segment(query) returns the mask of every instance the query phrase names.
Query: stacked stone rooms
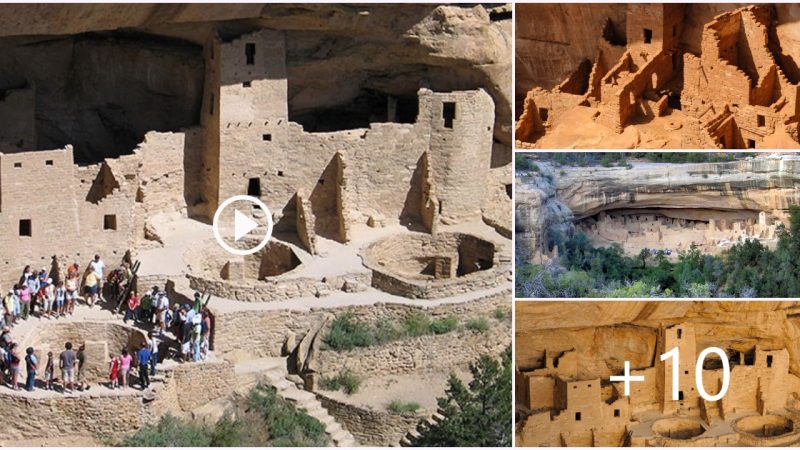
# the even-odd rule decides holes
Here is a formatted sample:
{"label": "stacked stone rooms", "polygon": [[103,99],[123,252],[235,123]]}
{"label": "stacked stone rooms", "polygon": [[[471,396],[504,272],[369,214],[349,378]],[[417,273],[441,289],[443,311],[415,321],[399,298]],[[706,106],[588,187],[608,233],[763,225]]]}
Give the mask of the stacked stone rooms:
{"label": "stacked stone rooms", "polygon": [[[483,354],[499,355],[510,343],[511,128],[510,123],[510,10],[426,5],[357,7],[334,5],[302,7],[250,5],[196,7],[144,5],[85,10],[65,7],[48,10],[48,20],[70,22],[71,36],[16,37],[53,32],[37,21],[35,9],[15,8],[9,12],[31,27],[0,29],[7,64],[0,70],[0,229],[0,287],[6,289],[17,280],[23,265],[46,266],[57,281],[72,260],[84,264],[96,252],[114,267],[126,253],[141,261],[139,289],[161,284],[175,300],[190,298],[194,289],[211,294],[213,360],[172,369],[152,402],[137,393],[68,399],[44,395],[52,410],[71,417],[75,436],[128,432],[168,412],[196,417],[221,413],[229,396],[260,379],[275,384],[286,397],[319,414],[334,445],[393,445],[436,412],[435,397],[443,395],[447,372],[465,373],[467,364]],[[397,340],[390,344],[339,352],[325,346],[323,338],[332,321],[344,315],[363,322],[398,321],[420,314],[430,318],[489,319],[480,332],[460,325],[449,333]],[[261,198],[273,213],[275,235],[263,252],[236,258],[216,246],[209,223],[220,202],[239,193]],[[139,333],[109,315],[55,325],[43,322],[30,325],[25,338],[39,349],[55,348],[62,337],[80,341],[91,333],[93,359],[104,361],[109,352],[138,341]],[[358,398],[319,389],[318,379],[348,369],[365,380],[364,394]],[[416,415],[400,415],[369,399],[373,391],[423,403]],[[12,426],[5,433],[11,443],[53,435],[60,420],[50,419],[39,429]],[[26,402],[25,395],[3,391],[22,417],[33,417],[43,405]],[[408,382],[432,385],[423,402],[409,394]],[[299,387],[286,382],[287,370],[298,376]]]}
{"label": "stacked stone rooms", "polygon": [[[695,302],[663,302],[656,305],[645,302],[543,303],[519,302],[516,319],[517,371],[516,375],[517,445],[533,446],[777,446],[796,445],[800,439],[797,428],[800,379],[796,375],[797,347],[790,336],[797,326],[794,316],[796,302]],[[722,349],[729,361],[730,377],[727,392],[720,401],[712,402],[701,397],[696,386],[696,371],[701,372],[705,391],[712,396],[721,390],[724,367],[720,355],[705,358],[701,368],[696,365],[701,350],[712,346]],[[644,376],[644,381],[631,383],[629,396],[624,395],[623,382],[609,382],[610,376],[623,373],[623,361],[629,361],[634,376]],[[661,363],[660,354],[679,348],[678,399],[672,400],[673,358]]]}
{"label": "stacked stone rooms", "polygon": [[[795,62],[800,55],[792,37],[793,13],[787,5],[756,5],[734,9],[727,5],[695,4],[632,4],[613,6],[591,5],[526,5],[520,9],[517,43],[517,92],[528,92],[524,99],[518,97],[517,146],[530,148],[798,148],[798,89],[800,75]],[[587,31],[571,34],[577,25]]]}

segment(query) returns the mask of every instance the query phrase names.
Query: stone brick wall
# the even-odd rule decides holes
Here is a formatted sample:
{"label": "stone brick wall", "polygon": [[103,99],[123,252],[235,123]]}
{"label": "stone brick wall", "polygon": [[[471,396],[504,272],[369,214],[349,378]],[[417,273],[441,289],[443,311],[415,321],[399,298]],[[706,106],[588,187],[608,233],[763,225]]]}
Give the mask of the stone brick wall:
{"label": "stone brick wall", "polygon": [[[238,350],[249,353],[256,357],[279,356],[287,333],[303,333],[314,324],[322,321],[325,316],[332,315],[352,314],[355,319],[373,323],[381,319],[393,320],[398,322],[418,311],[424,311],[435,318],[453,315],[457,317],[464,323],[471,318],[482,317],[492,317],[497,307],[511,309],[511,292],[507,291],[469,302],[444,304],[432,306],[376,303],[371,305],[363,305],[304,311],[283,309],[279,310],[220,312],[214,310],[213,301],[210,305],[212,312],[215,316],[215,326],[213,340],[217,354],[222,355]],[[506,339],[510,340],[510,330],[506,330]]]}
{"label": "stone brick wall", "polygon": [[230,362],[219,360],[217,361],[208,361],[198,364],[184,364],[165,370],[166,383],[175,391],[179,411],[190,412],[196,408],[207,403],[226,396],[233,392],[235,385],[234,366]]}
{"label": "stone brick wall", "polygon": [[406,416],[385,411],[378,411],[368,407],[345,403],[316,392],[317,398],[328,411],[342,426],[354,436],[359,445],[366,446],[385,447],[396,446],[402,438],[409,430],[414,429],[421,419],[418,415]]}
{"label": "stone brick wall", "polygon": [[39,399],[28,398],[25,394],[4,392],[0,397],[4,420],[3,439],[12,440],[34,439],[46,437],[54,437],[64,435],[89,434],[97,437],[108,436],[120,437],[136,430],[144,424],[145,414],[140,391],[133,391],[124,395],[115,392],[111,395],[101,394],[92,394],[73,397],[55,395]]}
{"label": "stone brick wall", "polygon": [[421,371],[446,370],[461,366],[465,366],[483,354],[498,355],[511,343],[510,326],[507,322],[492,323],[492,328],[484,333],[466,330],[458,331],[441,335],[432,335],[400,340],[379,346],[363,348],[340,352],[329,350],[321,351],[319,355],[319,372],[326,374],[334,374],[346,368],[361,376],[414,373]]}
{"label": "stone brick wall", "polygon": [[369,285],[371,281],[370,273],[350,273],[341,276],[333,277],[327,277],[324,282],[317,278],[299,277],[277,277],[264,280],[251,280],[232,282],[224,280],[204,278],[203,276],[187,275],[191,288],[196,291],[209,293],[219,297],[247,302],[266,302],[313,296],[318,292],[318,288],[322,286],[330,290],[341,290],[346,279]]}

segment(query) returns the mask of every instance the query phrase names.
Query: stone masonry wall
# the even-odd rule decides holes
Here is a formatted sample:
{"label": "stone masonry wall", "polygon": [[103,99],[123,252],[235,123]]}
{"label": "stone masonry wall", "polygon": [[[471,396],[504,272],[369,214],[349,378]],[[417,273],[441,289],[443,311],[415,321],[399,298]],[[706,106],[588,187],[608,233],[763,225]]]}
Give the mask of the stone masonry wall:
{"label": "stone masonry wall", "polygon": [[319,372],[325,374],[335,374],[347,368],[363,377],[374,375],[396,375],[423,371],[444,370],[467,365],[481,355],[487,354],[497,356],[511,343],[510,326],[505,322],[493,323],[491,328],[484,333],[467,330],[458,331],[441,335],[431,335],[405,339],[378,346],[339,352],[330,350],[319,352]]}
{"label": "stone masonry wall", "polygon": [[[327,308],[323,310],[295,311],[286,309],[278,310],[224,312],[215,311],[213,301],[210,306],[215,318],[214,343],[216,354],[223,355],[239,350],[251,354],[255,357],[279,356],[287,333],[303,333],[314,324],[319,323],[326,316],[336,316],[349,313],[357,320],[372,322],[385,318],[391,320],[400,321],[418,311],[425,311],[435,318],[453,315],[457,317],[464,323],[471,318],[482,316],[491,318],[497,308],[511,308],[511,291],[506,291],[469,302],[445,304],[433,306],[378,303],[374,304],[333,308]],[[510,331],[506,329],[507,339],[510,339]]]}
{"label": "stone masonry wall", "polygon": [[339,401],[317,392],[317,398],[328,411],[344,428],[352,434],[360,445],[365,446],[386,447],[395,446],[409,430],[414,429],[420,420],[419,415],[408,416],[375,410],[371,408],[358,406]]}

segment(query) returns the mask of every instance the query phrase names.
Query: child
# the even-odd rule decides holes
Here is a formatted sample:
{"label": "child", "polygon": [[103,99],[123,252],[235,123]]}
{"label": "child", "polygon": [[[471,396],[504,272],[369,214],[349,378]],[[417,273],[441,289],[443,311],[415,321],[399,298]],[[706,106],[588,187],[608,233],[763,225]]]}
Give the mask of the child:
{"label": "child", "polygon": [[48,316],[48,318],[52,317],[53,313],[53,309],[52,307],[54,299],[55,294],[54,290],[53,281],[51,278],[46,278],[44,283],[44,287],[40,288],[40,292],[43,292],[43,303],[44,309],[43,314]]}
{"label": "child", "polygon": [[111,389],[117,389],[119,385],[119,373],[121,362],[120,357],[111,355],[113,356],[110,362],[109,369],[109,373],[110,385]]}
{"label": "child", "polygon": [[66,295],[67,293],[64,283],[64,281],[59,281],[58,286],[55,292],[55,301],[54,312],[56,317],[60,317],[64,316]]}
{"label": "child", "polygon": [[187,362],[190,360],[191,356],[191,343],[189,340],[185,340],[182,345],[182,362]]}
{"label": "child", "polygon": [[46,383],[45,390],[53,390],[52,384],[54,379],[54,367],[53,354],[50,350],[47,355],[47,361],[44,374],[45,382]]}

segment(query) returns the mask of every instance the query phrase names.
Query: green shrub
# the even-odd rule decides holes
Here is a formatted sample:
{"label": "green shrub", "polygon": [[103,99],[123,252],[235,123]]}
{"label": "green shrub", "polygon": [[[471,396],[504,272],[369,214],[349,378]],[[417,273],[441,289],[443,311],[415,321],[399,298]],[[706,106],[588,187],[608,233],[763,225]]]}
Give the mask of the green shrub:
{"label": "green shrub", "polygon": [[395,323],[388,319],[382,317],[375,325],[374,336],[377,344],[384,344],[398,339],[402,337],[402,332],[397,327]]}
{"label": "green shrub", "polygon": [[160,419],[156,425],[142,427],[134,434],[123,439],[119,446],[128,447],[207,447],[212,445],[211,435],[207,427],[177,418],[168,413]]}
{"label": "green shrub", "polygon": [[394,400],[388,405],[388,410],[394,413],[398,414],[407,415],[415,413],[420,409],[420,404],[417,402],[406,402],[399,400]]}
{"label": "green shrub", "polygon": [[431,329],[431,319],[425,312],[418,311],[405,318],[402,324],[403,330],[407,336],[415,337],[429,334]]}
{"label": "green shrub", "polygon": [[448,315],[447,317],[434,320],[430,324],[429,329],[431,333],[438,335],[447,333],[455,330],[458,326],[458,319],[452,315]]}
{"label": "green shrub", "polygon": [[494,317],[498,320],[502,320],[506,318],[507,313],[506,309],[502,307],[499,307],[495,309],[494,313]]}
{"label": "green shrub", "polygon": [[329,440],[325,433],[325,426],[318,420],[308,415],[305,411],[297,409],[288,401],[280,397],[272,386],[258,385],[249,394],[247,404],[248,410],[258,413],[263,419],[268,430],[272,446],[281,447],[316,447],[329,445]]}
{"label": "green shrub", "polygon": [[489,324],[488,320],[484,317],[477,317],[479,318],[470,319],[467,323],[467,329],[474,331],[478,331],[478,332],[482,333],[486,332],[489,328]]}
{"label": "green shrub", "polygon": [[360,387],[361,381],[357,375],[348,369],[345,369],[334,376],[333,377],[323,376],[320,381],[320,385],[323,389],[335,391],[342,390],[349,395],[358,392]]}
{"label": "green shrub", "polygon": [[338,317],[334,320],[328,333],[323,340],[328,345],[335,350],[350,350],[357,347],[368,347],[376,344],[376,338],[374,332],[369,325],[355,320],[351,314],[347,313]]}

